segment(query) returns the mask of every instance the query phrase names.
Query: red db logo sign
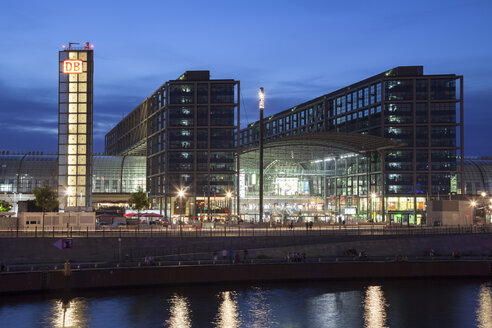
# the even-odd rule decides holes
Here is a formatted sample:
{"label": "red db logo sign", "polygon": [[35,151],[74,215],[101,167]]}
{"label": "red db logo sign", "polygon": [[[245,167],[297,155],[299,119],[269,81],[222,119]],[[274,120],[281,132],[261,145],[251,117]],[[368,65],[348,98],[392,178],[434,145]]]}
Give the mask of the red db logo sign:
{"label": "red db logo sign", "polygon": [[83,73],[83,71],[82,60],[64,60],[63,63],[63,73],[66,74],[79,74]]}

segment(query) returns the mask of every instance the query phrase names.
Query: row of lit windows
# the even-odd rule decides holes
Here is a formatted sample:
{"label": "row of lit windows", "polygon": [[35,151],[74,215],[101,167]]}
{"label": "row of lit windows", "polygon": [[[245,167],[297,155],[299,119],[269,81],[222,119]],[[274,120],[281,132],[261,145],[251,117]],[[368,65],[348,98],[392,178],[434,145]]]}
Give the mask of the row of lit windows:
{"label": "row of lit windows", "polygon": [[86,144],[86,135],[84,134],[74,135],[76,134],[69,134],[68,137],[68,144]]}
{"label": "row of lit windows", "polygon": [[86,151],[87,149],[85,145],[69,145],[68,148],[68,154],[72,155],[81,154],[86,154]]}
{"label": "row of lit windows", "polygon": [[[67,184],[70,186],[77,186],[75,185],[81,186],[85,186],[86,182],[86,177],[84,176],[68,176]],[[83,187],[78,187],[81,188],[85,188]]]}
{"label": "row of lit windows", "polygon": [[68,58],[71,59],[78,59],[84,61],[84,62],[87,61],[88,55],[87,57],[87,52],[69,52],[68,54]]}
{"label": "row of lit windows", "polygon": [[86,173],[86,166],[78,165],[80,166],[74,165],[68,165],[68,175],[85,175]]}
{"label": "row of lit windows", "polygon": [[63,103],[68,101],[70,103],[86,103],[87,101],[87,93],[83,92],[84,93],[68,93],[68,99],[67,97],[67,93],[60,93],[60,102]]}
{"label": "row of lit windows", "polygon": [[68,74],[60,73],[60,83],[61,81],[63,85],[63,82],[87,82],[88,75],[86,74],[88,73],[72,74]]}

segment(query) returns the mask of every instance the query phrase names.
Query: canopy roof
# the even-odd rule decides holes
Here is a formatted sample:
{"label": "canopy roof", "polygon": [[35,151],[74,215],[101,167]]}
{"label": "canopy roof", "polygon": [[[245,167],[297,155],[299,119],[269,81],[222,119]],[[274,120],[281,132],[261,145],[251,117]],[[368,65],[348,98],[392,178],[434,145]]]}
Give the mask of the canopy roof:
{"label": "canopy roof", "polygon": [[[379,152],[402,146],[405,144],[376,136],[351,133],[337,133],[329,132],[321,133],[317,133],[286,137],[270,141],[264,143],[264,165],[266,166],[280,157],[284,159],[288,158],[290,161],[300,163],[321,160],[327,157],[341,157],[350,154],[357,154],[364,155],[371,152]],[[241,166],[250,167],[254,167],[257,163],[259,155],[259,147],[250,147],[252,148],[243,149],[240,154],[241,158]]]}

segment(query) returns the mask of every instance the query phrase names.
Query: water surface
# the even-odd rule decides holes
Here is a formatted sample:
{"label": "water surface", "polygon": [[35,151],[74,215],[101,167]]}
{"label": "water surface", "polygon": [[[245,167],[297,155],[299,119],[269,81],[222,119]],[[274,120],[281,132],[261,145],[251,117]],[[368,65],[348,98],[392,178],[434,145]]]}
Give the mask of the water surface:
{"label": "water surface", "polygon": [[473,327],[492,328],[492,281],[483,280],[433,279],[405,280],[342,281],[262,284],[208,285],[97,291],[91,292],[73,292],[68,295],[36,295],[4,296],[0,298],[0,327],[7,327],[217,327],[317,327]]}

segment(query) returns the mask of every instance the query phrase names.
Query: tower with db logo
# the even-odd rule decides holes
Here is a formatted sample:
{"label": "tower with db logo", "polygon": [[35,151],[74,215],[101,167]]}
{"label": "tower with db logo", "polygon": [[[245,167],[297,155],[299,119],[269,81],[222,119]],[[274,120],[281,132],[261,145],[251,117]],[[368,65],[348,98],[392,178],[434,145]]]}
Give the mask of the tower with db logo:
{"label": "tower with db logo", "polygon": [[58,193],[60,201],[60,210],[83,210],[91,205],[93,127],[93,47],[88,43],[69,43],[68,47],[63,46],[63,50],[59,51],[59,84],[58,137]]}

